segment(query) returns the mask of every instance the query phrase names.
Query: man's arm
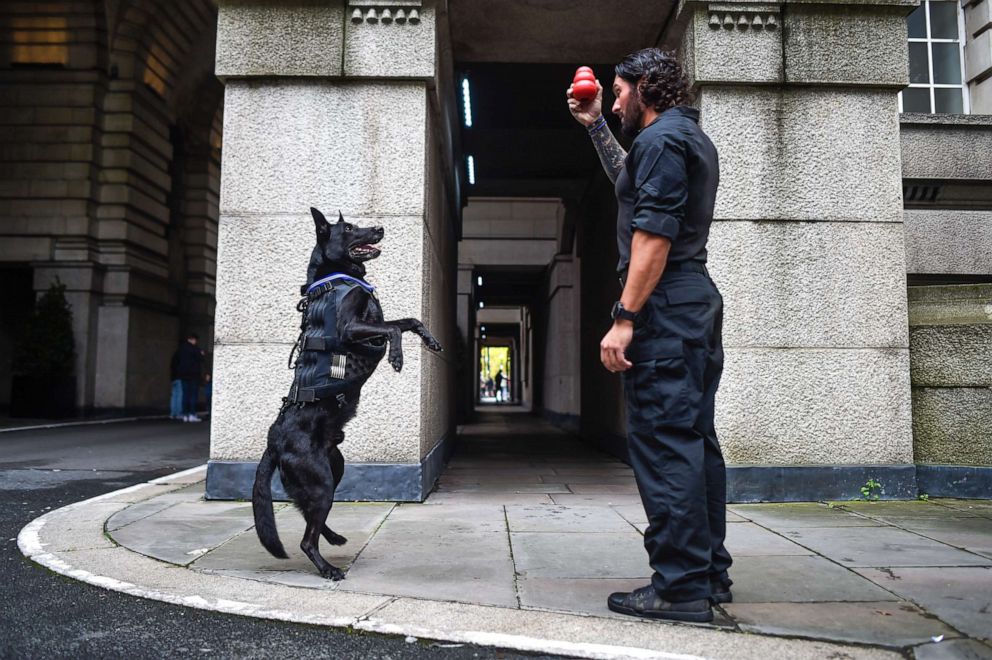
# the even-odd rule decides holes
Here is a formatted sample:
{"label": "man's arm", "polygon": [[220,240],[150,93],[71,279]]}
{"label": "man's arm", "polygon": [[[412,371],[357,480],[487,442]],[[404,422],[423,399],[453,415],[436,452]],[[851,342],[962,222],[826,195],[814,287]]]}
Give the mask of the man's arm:
{"label": "man's arm", "polygon": [[597,79],[597,94],[595,98],[584,101],[579,100],[572,97],[571,86],[566,90],[566,96],[569,109],[575,119],[589,130],[590,135],[604,169],[611,181],[615,183],[626,157],[626,153],[620,145],[610,130],[602,113],[602,100],[603,88]]}
{"label": "man's arm", "polygon": [[[634,231],[631,246],[631,256],[621,302],[624,308],[636,312],[641,311],[660,280],[664,270],[671,245],[671,241],[667,238],[644,231]],[[616,319],[613,326],[601,342],[601,361],[607,369],[613,372],[625,371],[632,366],[624,354],[632,339],[633,333],[633,321]]]}
{"label": "man's arm", "polygon": [[605,172],[614,184],[623,166],[627,154],[621,146],[603,118],[593,125],[599,128],[590,129],[590,136]]}

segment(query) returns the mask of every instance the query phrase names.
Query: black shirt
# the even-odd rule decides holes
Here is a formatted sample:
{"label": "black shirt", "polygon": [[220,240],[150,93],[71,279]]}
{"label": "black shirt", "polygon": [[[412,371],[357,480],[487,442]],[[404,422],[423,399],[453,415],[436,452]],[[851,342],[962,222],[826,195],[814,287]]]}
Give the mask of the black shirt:
{"label": "black shirt", "polygon": [[667,238],[672,242],[668,258],[669,264],[693,260],[705,263],[707,258],[706,245],[712,218],[719,178],[718,154],[715,146],[698,125],[699,111],[691,107],[677,106],[665,111],[637,135],[616,180],[615,189],[618,202],[618,218],[617,231],[619,255],[618,272],[623,273],[629,265],[633,230],[641,230]]}
{"label": "black shirt", "polygon": [[203,359],[200,349],[184,340],[180,345],[173,357],[172,369],[174,378],[184,380],[199,380],[202,375],[202,365]]}

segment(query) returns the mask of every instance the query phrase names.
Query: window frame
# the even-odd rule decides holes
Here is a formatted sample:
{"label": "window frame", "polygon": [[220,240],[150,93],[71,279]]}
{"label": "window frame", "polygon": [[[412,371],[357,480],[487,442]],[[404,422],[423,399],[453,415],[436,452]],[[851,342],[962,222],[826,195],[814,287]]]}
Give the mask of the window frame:
{"label": "window frame", "polygon": [[[949,0],[949,5],[954,4],[958,26],[958,39],[935,38],[931,37],[931,29],[930,8],[931,2],[944,2],[948,0],[921,0],[920,5],[924,12],[926,36],[921,38],[913,38],[908,36],[908,23],[907,27],[907,43],[926,43],[929,83],[909,83],[906,88],[919,89],[927,89],[929,94],[929,110],[927,114],[958,114],[956,113],[935,113],[935,89],[956,89],[961,91],[962,97],[962,114],[971,114],[969,90],[965,72],[965,56],[964,52],[966,32],[963,9],[957,0]],[[961,79],[961,84],[934,83],[933,43],[958,44],[958,61]],[[900,113],[904,112],[903,105],[903,94],[901,90],[898,95],[898,105]]]}

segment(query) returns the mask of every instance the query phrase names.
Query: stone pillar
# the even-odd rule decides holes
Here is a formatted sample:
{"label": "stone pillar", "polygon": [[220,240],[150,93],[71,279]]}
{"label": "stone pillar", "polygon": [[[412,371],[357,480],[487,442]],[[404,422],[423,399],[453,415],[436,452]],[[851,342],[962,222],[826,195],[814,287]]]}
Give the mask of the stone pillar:
{"label": "stone pillar", "polygon": [[[446,232],[435,230],[447,216],[432,200],[438,184],[429,165],[438,148],[431,129],[429,96],[435,79],[435,10],[432,2],[401,0],[336,3],[221,0],[219,10],[216,73],[226,84],[217,281],[215,380],[208,497],[249,497],[254,467],[265,446],[268,429],[293,378],[286,361],[298,331],[299,317],[295,309],[315,235],[308,207],[318,207],[331,219],[340,210],[350,222],[385,227],[382,256],[369,265],[368,280],[376,285],[387,318],[422,317],[442,342],[450,345],[449,318],[437,314],[440,292],[454,290],[446,264]],[[403,343],[405,362],[400,375],[383,363],[364,388],[358,416],[348,425],[342,449],[349,463],[338,499],[420,500],[427,494],[440,467],[450,426],[447,403],[451,358],[426,353],[416,335],[406,334]]]}
{"label": "stone pillar", "polygon": [[908,83],[905,17],[913,1],[849,4],[819,0],[806,3],[685,3],[674,23],[670,43],[681,37],[686,66],[697,91],[703,126],[720,151],[721,179],[710,243],[710,269],[725,298],[726,369],[718,401],[718,431],[729,463],[748,466],[731,471],[730,497],[735,500],[852,497],[871,475],[884,484],[886,496],[915,496],[911,425],[907,314],[897,91]]}
{"label": "stone pillar", "polygon": [[967,285],[915,286],[910,288],[911,369],[913,388],[913,423],[915,450],[921,490],[933,496],[980,498],[992,498],[992,284],[971,284]]}

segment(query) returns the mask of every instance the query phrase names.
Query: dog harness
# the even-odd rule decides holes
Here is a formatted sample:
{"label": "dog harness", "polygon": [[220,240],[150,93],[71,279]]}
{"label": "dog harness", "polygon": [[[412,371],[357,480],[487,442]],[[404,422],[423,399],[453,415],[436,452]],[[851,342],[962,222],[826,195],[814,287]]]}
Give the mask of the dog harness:
{"label": "dog harness", "polygon": [[289,356],[289,366],[295,370],[294,378],[289,394],[283,401],[283,409],[291,405],[302,405],[332,398],[342,408],[350,398],[354,398],[385,353],[386,342],[384,337],[356,342],[343,342],[338,335],[338,313],[346,296],[357,288],[375,300],[375,287],[362,280],[340,273],[334,273],[311,284],[296,307],[301,314],[301,332]]}

